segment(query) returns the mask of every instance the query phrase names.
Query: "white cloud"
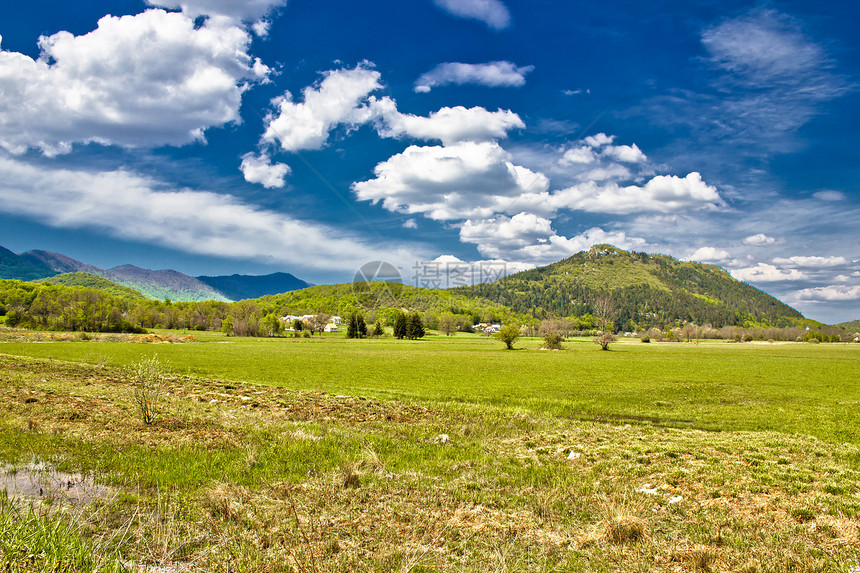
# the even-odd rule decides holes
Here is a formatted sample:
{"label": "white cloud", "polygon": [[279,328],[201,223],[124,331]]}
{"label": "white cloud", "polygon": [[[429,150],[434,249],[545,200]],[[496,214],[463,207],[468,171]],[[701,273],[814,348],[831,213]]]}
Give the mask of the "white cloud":
{"label": "white cloud", "polygon": [[566,150],[559,162],[562,166],[574,164],[588,164],[593,163],[597,160],[597,156],[591,148],[582,146],[583,147],[576,147]]}
{"label": "white cloud", "polygon": [[822,301],[826,302],[847,301],[855,301],[860,300],[860,286],[846,286],[832,285],[834,286],[817,287],[799,290],[794,294],[793,299],[800,301]]}
{"label": "white cloud", "polygon": [[640,238],[629,237],[622,231],[608,232],[598,227],[592,228],[581,234],[570,238],[558,235],[553,229],[549,220],[530,213],[522,212],[512,217],[500,216],[483,220],[467,220],[460,229],[460,242],[475,244],[482,255],[494,258],[520,262],[524,264],[537,265],[550,263],[568,257],[577,252],[587,249],[596,244],[612,244],[625,249],[631,249],[646,246],[646,241]]}
{"label": "white cloud", "polygon": [[841,256],[824,257],[818,256],[793,256],[788,258],[775,258],[773,262],[780,265],[806,267],[809,268],[824,268],[844,265],[848,263],[847,259]]}
{"label": "white cloud", "polygon": [[386,210],[412,214],[422,214],[428,218],[440,220],[461,220],[472,217],[486,218],[498,213],[506,212],[517,197],[529,191],[539,193],[547,189],[549,182],[545,176],[512,163],[509,154],[495,142],[462,142],[447,146],[412,146],[376,166],[374,179],[354,183],[352,187],[358,199],[382,204]]}
{"label": "white cloud", "polygon": [[172,0],[146,0],[149,5],[171,9],[180,9],[186,14],[193,18],[199,16],[224,16],[248,22],[256,22],[273,10],[286,4],[286,0],[182,0],[178,1]]}
{"label": "white cloud", "polygon": [[705,246],[698,249],[688,256],[687,260],[691,261],[708,263],[723,262],[731,258],[729,251],[709,246]]}
{"label": "white cloud", "polygon": [[614,140],[616,136],[609,136],[606,134],[601,132],[592,136],[588,136],[583,139],[583,142],[587,145],[593,148],[597,148],[602,146],[611,144]]}
{"label": "white cloud", "polygon": [[272,211],[261,209],[228,195],[168,187],[156,180],[123,170],[96,172],[39,166],[0,156],[0,211],[32,218],[51,226],[70,229],[81,228],[98,229],[123,240],[137,240],[198,254],[285,263],[310,268],[337,270],[354,267],[358,261],[394,259],[408,264],[415,256],[404,249],[368,244],[362,239],[335,228],[309,221],[303,221]]}
{"label": "white cloud", "polygon": [[524,66],[520,67],[508,61],[496,61],[482,64],[471,64],[455,62],[448,62],[439,64],[431,70],[419,77],[415,84],[414,91],[420,93],[425,93],[436,87],[451,84],[475,84],[490,87],[522,87],[525,83],[525,75],[534,70],[534,66]]}
{"label": "white cloud", "polygon": [[475,19],[483,22],[492,29],[497,30],[501,30],[507,28],[510,24],[510,14],[506,6],[499,0],[434,0],[437,6],[454,16],[466,19]]}
{"label": "white cloud", "polygon": [[248,153],[242,156],[242,162],[240,168],[247,182],[260,184],[267,188],[279,188],[285,186],[285,177],[292,171],[288,165],[279,163],[271,164],[271,158],[266,154],[255,155],[254,153]]}
{"label": "white cloud", "polygon": [[747,16],[725,21],[717,26],[706,30],[702,35],[702,42],[717,65],[740,76],[753,83],[766,83],[792,81],[799,76],[817,75],[826,59],[821,48],[808,40],[793,22],[773,11],[756,11]]}
{"label": "white cloud", "polygon": [[494,281],[506,276],[534,268],[533,264],[498,259],[488,260],[465,261],[453,255],[441,255],[432,260],[420,262],[413,265],[412,284],[419,287],[430,288],[447,288],[465,286]]}
{"label": "white cloud", "polygon": [[463,141],[487,141],[506,137],[509,130],[526,127],[519,116],[509,110],[501,110],[491,112],[482,107],[465,108],[461,106],[453,107],[444,107],[426,117],[400,113],[393,99],[386,97],[379,100],[371,98],[370,108],[378,123],[377,130],[382,137],[400,137],[405,135],[414,138],[428,140],[440,140],[446,145]]}
{"label": "white cloud", "polygon": [[602,152],[602,154],[609,157],[625,163],[639,163],[644,162],[648,159],[635,143],[631,146],[626,145],[616,146],[607,146]]}
{"label": "white cloud", "polygon": [[353,69],[332,70],[324,73],[324,77],[317,87],[308,87],[303,90],[303,102],[294,103],[289,92],[275,102],[278,109],[277,117],[271,114],[266,119],[267,127],[262,139],[267,142],[278,142],[285,151],[293,152],[306,149],[321,149],[326,145],[330,132],[339,125],[356,126],[371,120],[371,112],[364,103],[371,92],[381,88],[379,72],[370,69],[365,65],[360,65]]}
{"label": "white cloud", "polygon": [[805,280],[808,278],[806,274],[796,269],[781,269],[774,265],[766,263],[758,263],[756,266],[731,270],[730,273],[733,277],[739,280],[751,283],[762,283]]}
{"label": "white cloud", "polygon": [[772,245],[776,243],[776,238],[768,236],[762,233],[754,234],[743,239],[743,244],[750,246],[761,246]]}
{"label": "white cloud", "polygon": [[551,227],[551,221],[530,213],[522,212],[511,217],[499,216],[494,218],[481,220],[467,220],[460,228],[460,242],[476,244],[482,254],[497,258],[511,250],[518,250],[533,244],[546,242],[548,238],[555,234]]}
{"label": "white cloud", "polygon": [[695,209],[719,209],[726,206],[715,187],[705,184],[698,172],[693,172],[682,178],[675,176],[655,176],[643,186],[632,185],[624,187],[611,183],[602,186],[591,180],[554,193],[548,198],[553,207],[581,210],[591,212],[618,214],[652,211],[665,213]]}
{"label": "white cloud", "polygon": [[417,229],[418,225],[415,219],[407,219],[403,224],[402,226],[407,229]]}
{"label": "white cloud", "polygon": [[93,142],[133,147],[183,144],[202,139],[207,128],[241,121],[239,111],[242,95],[250,83],[265,80],[269,69],[248,54],[250,39],[246,31],[221,18],[212,18],[199,28],[187,15],[152,9],[137,15],[118,17],[106,16],[99,20],[96,30],[79,37],[64,31],[39,40],[41,54],[37,61],[17,52],[0,51],[0,147],[14,153],[22,153],[29,148],[37,148],[49,155],[70,151],[72,143]]}
{"label": "white cloud", "polygon": [[832,202],[842,201],[846,199],[845,194],[841,192],[833,190],[825,190],[814,193],[813,196],[815,198],[823,201]]}

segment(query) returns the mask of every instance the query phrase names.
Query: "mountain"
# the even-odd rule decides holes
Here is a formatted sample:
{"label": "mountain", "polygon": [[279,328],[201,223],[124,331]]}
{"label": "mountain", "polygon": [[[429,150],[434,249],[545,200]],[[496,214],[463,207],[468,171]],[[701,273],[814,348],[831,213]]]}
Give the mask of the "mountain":
{"label": "mountain", "polygon": [[100,276],[104,273],[103,269],[82,262],[62,254],[39,250],[32,250],[20,254],[19,257],[34,264],[46,266],[56,273],[75,273],[82,272]]}
{"label": "mountain", "polygon": [[228,298],[234,301],[259,298],[267,295],[271,295],[308,288],[314,286],[288,273],[279,272],[267,275],[257,276],[235,274],[228,276],[199,276],[195,278]]}
{"label": "mountain", "polygon": [[[130,265],[125,265],[106,270],[80,261],[59,253],[33,249],[18,255],[0,246],[0,279],[31,281],[62,275],[86,274],[90,277],[70,276],[59,278],[54,284],[66,284],[70,286],[89,286],[102,289],[95,284],[101,284],[109,290],[119,285],[140,293],[148,298],[161,300],[168,298],[177,302],[210,300],[229,301],[256,298],[306,288],[312,285],[288,273],[275,273],[261,276],[241,275],[192,277],[174,270],[149,270]],[[92,276],[105,278],[108,283],[98,283]]]}
{"label": "mountain", "polygon": [[105,270],[103,277],[138,291],[152,299],[170,299],[176,301],[190,302],[208,300],[214,300],[230,302],[229,298],[197,279],[174,270],[155,270],[145,269],[132,265],[124,265]]}
{"label": "mountain", "polygon": [[769,295],[745,283],[738,281],[722,268],[699,263],[683,262],[668,256],[624,251],[609,245],[596,245],[590,249],[553,264],[515,274],[493,282],[453,289],[461,294],[489,299],[510,307],[512,311],[540,318],[579,316],[595,312],[593,305],[596,299],[606,293],[610,294],[617,311],[617,325],[632,330],[636,325],[682,321],[711,324],[716,327],[742,324],[748,320],[780,326],[793,324],[804,317],[799,312]]}
{"label": "mountain", "polygon": [[27,281],[35,280],[51,276],[58,273],[42,262],[23,257],[12,252],[0,246],[0,279],[11,279]]}
{"label": "mountain", "polygon": [[836,324],[835,326],[843,328],[850,331],[855,332],[860,331],[860,319],[852,321]]}

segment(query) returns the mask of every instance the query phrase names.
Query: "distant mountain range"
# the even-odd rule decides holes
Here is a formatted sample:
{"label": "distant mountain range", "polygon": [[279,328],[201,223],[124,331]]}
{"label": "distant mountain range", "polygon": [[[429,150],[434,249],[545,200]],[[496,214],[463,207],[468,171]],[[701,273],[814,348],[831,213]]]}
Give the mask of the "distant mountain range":
{"label": "distant mountain range", "polygon": [[289,273],[280,272],[262,276],[242,275],[193,277],[174,270],[153,270],[127,265],[104,269],[79,261],[62,254],[38,250],[17,254],[0,246],[0,279],[14,279],[28,281],[46,279],[53,283],[109,289],[109,285],[96,281],[91,277],[98,277],[138,292],[147,298],[162,300],[168,298],[178,302],[212,300],[229,302],[277,294],[313,286]]}

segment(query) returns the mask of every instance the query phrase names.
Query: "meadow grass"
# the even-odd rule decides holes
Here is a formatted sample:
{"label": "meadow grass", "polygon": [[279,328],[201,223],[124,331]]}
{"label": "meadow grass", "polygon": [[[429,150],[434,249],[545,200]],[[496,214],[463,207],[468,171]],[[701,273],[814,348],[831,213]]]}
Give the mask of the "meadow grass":
{"label": "meadow grass", "polygon": [[539,351],[540,339],[519,342],[517,351],[504,351],[502,343],[475,336],[435,337],[422,341],[374,340],[350,340],[340,337],[253,339],[230,338],[210,335],[202,342],[182,344],[118,344],[107,342],[4,343],[0,351],[9,354],[124,366],[156,354],[176,372],[265,385],[390,399],[487,404],[523,411],[577,419],[639,420],[657,424],[713,430],[763,430],[811,435],[827,440],[860,444],[860,345],[762,344],[643,344],[631,341],[614,344],[611,352],[603,352],[587,338],[567,342],[565,351]]}
{"label": "meadow grass", "polygon": [[[502,343],[478,337],[437,337],[413,343],[388,339],[351,341],[340,338],[253,340],[207,335],[197,343],[135,344],[116,342],[0,343],[0,461],[22,470],[35,460],[97,481],[107,492],[84,509],[59,503],[27,507],[28,500],[0,504],[0,532],[18,540],[14,551],[0,552],[0,570],[37,571],[54,562],[83,564],[77,570],[182,571],[637,571],[852,572],[860,553],[860,453],[851,426],[857,426],[856,348],[845,345],[617,344],[608,354],[587,340],[569,342],[564,352],[541,351],[537,340],[522,341],[517,351],[504,351]],[[152,424],[144,424],[136,410],[131,363],[155,355],[170,368]],[[66,543],[54,543],[39,531],[69,531]]]}

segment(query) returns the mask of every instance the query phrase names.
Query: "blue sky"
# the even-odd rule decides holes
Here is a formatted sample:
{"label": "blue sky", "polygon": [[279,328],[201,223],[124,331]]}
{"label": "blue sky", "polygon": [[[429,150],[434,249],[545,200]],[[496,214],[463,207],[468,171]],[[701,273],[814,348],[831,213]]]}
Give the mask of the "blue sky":
{"label": "blue sky", "polygon": [[195,274],[290,272],[315,283],[348,281],[364,261],[391,260],[408,279],[417,261],[506,261],[511,271],[554,262],[597,243],[716,264],[817,319],[832,322],[860,318],[860,254],[857,128],[860,124],[858,4],[851,2],[557,2],[498,0],[333,1],[281,0],[168,0],[47,2],[0,6],[0,244],[17,252],[35,248],[57,251],[102,267],[128,263]]}

